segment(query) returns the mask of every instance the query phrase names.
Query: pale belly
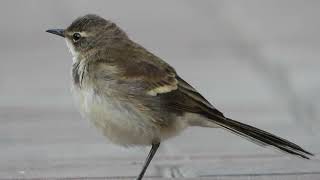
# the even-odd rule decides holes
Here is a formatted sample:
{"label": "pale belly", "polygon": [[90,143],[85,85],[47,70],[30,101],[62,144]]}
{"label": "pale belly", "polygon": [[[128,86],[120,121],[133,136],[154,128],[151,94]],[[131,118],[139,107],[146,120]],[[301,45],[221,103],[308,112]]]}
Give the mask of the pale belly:
{"label": "pale belly", "polygon": [[92,89],[82,90],[77,89],[79,88],[73,88],[72,92],[76,103],[83,117],[92,121],[97,128],[113,143],[125,146],[144,145],[149,145],[156,140],[163,140],[172,136],[174,136],[178,133],[177,129],[181,129],[181,130],[185,128],[185,124],[175,124],[172,130],[168,129],[164,129],[155,124],[152,120],[148,119],[148,115],[144,114],[140,111],[136,109],[134,105],[133,105],[128,102],[121,102],[113,97],[104,96],[102,97],[94,93]]}

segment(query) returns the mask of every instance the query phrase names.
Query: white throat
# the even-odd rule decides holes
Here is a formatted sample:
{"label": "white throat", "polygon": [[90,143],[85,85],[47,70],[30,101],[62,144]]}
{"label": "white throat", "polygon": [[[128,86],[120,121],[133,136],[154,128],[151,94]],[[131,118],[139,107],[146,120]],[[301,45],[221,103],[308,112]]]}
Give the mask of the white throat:
{"label": "white throat", "polygon": [[76,51],[74,47],[72,42],[69,41],[71,40],[66,39],[66,42],[67,46],[73,57],[73,62],[77,62],[78,61],[79,53],[77,52]]}

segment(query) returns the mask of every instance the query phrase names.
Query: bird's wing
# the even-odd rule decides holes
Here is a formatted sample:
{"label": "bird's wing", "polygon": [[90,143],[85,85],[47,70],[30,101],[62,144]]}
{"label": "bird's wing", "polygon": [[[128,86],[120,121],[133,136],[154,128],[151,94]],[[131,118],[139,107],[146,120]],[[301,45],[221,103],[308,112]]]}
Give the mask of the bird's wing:
{"label": "bird's wing", "polygon": [[[219,111],[209,102],[196,90],[179,76],[173,68],[165,62],[152,54],[145,51],[141,55],[141,51],[135,49],[135,51],[131,52],[131,58],[123,59],[122,63],[118,65],[120,69],[122,79],[131,82],[138,82],[140,90],[142,88],[145,94],[152,97],[162,98],[162,102],[166,102],[164,105],[173,110],[188,112],[198,113],[206,109],[220,117],[224,117],[222,113]],[[140,55],[135,56],[134,53],[138,53]],[[128,61],[127,63],[123,63],[124,61]],[[138,59],[135,57],[141,57]]]}
{"label": "bird's wing", "polygon": [[157,65],[154,61],[137,61],[133,63],[128,63],[125,65],[125,69],[122,75],[120,76],[126,80],[139,81],[143,83],[143,85],[145,92],[146,93],[151,96],[155,96],[159,94],[166,93],[170,92],[177,89],[178,87],[178,82],[176,78],[176,73],[173,68],[167,65],[159,63],[159,61]]}
{"label": "bird's wing", "polygon": [[228,130],[259,145],[266,146],[272,146],[284,152],[305,158],[312,154],[306,151],[297,145],[289,141],[249,125],[224,117],[224,115],[214,107],[197,91],[190,85],[176,74],[174,69],[157,57],[150,55],[145,59],[149,60],[136,60],[135,63],[128,63],[123,73],[123,77],[129,81],[136,80],[140,81],[144,85],[144,89],[147,96],[160,98],[160,103],[169,110],[182,113],[186,112],[197,113],[207,118],[207,120],[212,122],[227,130]]}

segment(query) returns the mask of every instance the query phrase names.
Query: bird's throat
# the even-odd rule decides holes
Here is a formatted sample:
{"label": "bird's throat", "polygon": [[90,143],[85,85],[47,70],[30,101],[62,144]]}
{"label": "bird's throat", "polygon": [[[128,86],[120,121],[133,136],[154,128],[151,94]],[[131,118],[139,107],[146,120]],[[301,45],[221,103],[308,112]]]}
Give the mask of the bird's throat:
{"label": "bird's throat", "polygon": [[76,50],[74,46],[70,40],[66,39],[66,42],[67,46],[73,57],[73,63],[77,62],[78,60],[79,62],[79,54]]}

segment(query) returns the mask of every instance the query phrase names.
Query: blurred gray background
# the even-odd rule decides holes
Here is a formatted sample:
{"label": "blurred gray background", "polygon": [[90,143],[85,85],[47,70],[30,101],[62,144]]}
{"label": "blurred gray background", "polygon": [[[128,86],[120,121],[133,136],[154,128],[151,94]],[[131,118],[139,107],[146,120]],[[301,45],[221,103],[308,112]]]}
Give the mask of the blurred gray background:
{"label": "blurred gray background", "polygon": [[[89,13],[95,13],[114,21],[128,33],[130,37],[175,67],[179,74],[194,86],[211,102],[227,116],[269,131],[288,139],[319,155],[320,149],[320,122],[320,94],[320,50],[320,0],[254,0],[152,1],[148,0],[132,1],[117,0],[111,1],[39,1],[5,0],[0,2],[0,124],[0,178],[37,178],[88,177],[95,178],[114,177],[133,178],[138,172],[148,150],[144,148],[125,149],[111,144],[97,132],[87,120],[81,118],[73,106],[71,95],[69,91],[71,56],[63,40],[44,31],[50,28],[65,28],[77,17]],[[164,143],[147,172],[148,177],[194,177],[201,176],[210,178],[257,178],[270,175],[291,179],[298,176],[304,179],[319,179],[320,169],[320,162],[318,157],[308,161],[286,156],[269,149],[264,149],[222,130],[193,128],[186,131],[181,135]]]}

